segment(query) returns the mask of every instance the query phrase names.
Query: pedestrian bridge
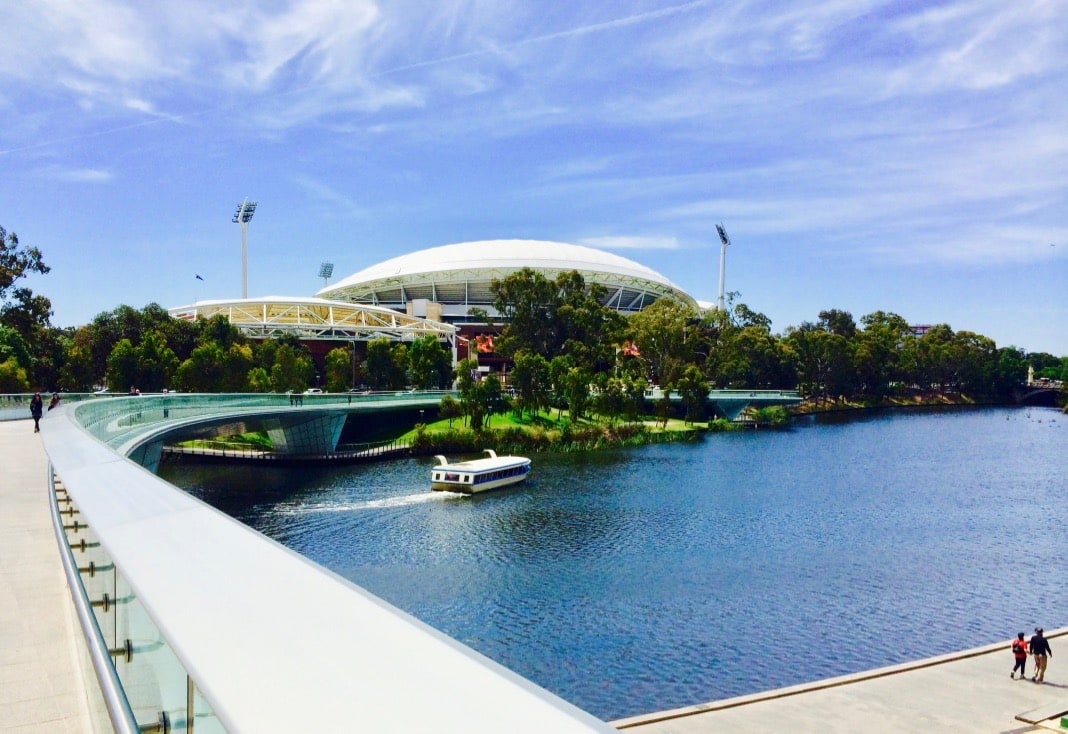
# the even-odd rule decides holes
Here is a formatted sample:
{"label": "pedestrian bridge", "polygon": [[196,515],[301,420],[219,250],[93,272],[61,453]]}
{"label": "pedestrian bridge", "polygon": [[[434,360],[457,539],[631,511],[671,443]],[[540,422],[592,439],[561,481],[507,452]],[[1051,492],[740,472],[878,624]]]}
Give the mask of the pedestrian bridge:
{"label": "pedestrian bridge", "polygon": [[[788,406],[801,404],[802,399],[797,391],[789,390],[743,390],[720,389],[709,391],[708,404],[731,421],[735,421],[744,410],[751,407],[760,408],[777,405]],[[663,391],[658,388],[651,388],[645,391],[645,398],[650,401],[663,399]],[[668,398],[673,402],[682,402],[682,397],[678,392],[672,391]]]}
{"label": "pedestrian bridge", "polygon": [[346,395],[292,405],[288,396],[170,395],[67,401],[48,415],[41,434],[49,459],[52,519],[79,624],[87,641],[86,667],[100,684],[93,714],[113,731],[278,732],[319,731],[609,732],[612,727],[158,478],[138,463],[151,465],[155,447],[171,432],[255,418],[276,422],[287,439],[304,431],[330,433],[334,422],[350,411],[412,408],[441,398],[424,394],[364,396],[349,403]]}
{"label": "pedestrian bridge", "polygon": [[[230,430],[267,429],[278,451],[299,454],[333,452],[349,414],[432,409],[439,405],[443,392],[397,392],[360,395],[154,395],[76,400],[70,395],[48,417],[41,435],[49,458],[52,517],[68,582],[87,645],[87,661],[100,685],[97,715],[117,731],[349,731],[580,732],[613,731],[612,727],[158,478],[154,473],[165,442]],[[714,391],[708,400],[733,417],[750,405],[790,404],[800,399],[794,394],[775,391]]]}

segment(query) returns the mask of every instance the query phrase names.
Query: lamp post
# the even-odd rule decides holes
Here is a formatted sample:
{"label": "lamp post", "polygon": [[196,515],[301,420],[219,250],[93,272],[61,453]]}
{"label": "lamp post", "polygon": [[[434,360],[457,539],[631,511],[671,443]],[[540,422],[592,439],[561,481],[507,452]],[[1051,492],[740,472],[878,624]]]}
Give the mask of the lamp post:
{"label": "lamp post", "polygon": [[242,299],[248,298],[247,291],[247,226],[255,211],[257,204],[256,202],[249,202],[247,196],[244,201],[237,206],[236,212],[232,220],[233,223],[239,223],[241,227],[242,239]]}
{"label": "lamp post", "polygon": [[729,238],[722,224],[717,224],[716,228],[721,241],[721,247],[719,277],[718,304],[718,309],[722,312],[725,308],[725,265],[726,249],[730,243]]}

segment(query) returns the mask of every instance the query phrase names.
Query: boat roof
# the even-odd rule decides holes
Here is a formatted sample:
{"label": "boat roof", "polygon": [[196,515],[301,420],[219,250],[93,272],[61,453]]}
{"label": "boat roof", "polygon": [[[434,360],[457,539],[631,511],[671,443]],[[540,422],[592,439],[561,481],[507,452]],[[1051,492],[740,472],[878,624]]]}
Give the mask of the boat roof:
{"label": "boat roof", "polygon": [[439,468],[446,467],[452,469],[458,469],[472,471],[489,470],[530,463],[530,459],[526,457],[516,456],[500,456],[496,457],[487,457],[474,459],[452,463],[440,464],[434,468]]}

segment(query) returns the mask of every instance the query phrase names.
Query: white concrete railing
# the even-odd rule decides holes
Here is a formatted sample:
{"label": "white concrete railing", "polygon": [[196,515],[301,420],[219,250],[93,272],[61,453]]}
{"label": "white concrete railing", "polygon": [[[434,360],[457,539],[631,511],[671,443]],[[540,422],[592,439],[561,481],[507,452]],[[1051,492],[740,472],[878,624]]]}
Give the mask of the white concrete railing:
{"label": "white concrete railing", "polygon": [[196,731],[294,732],[299,731],[574,732],[615,731],[604,723],[341,578],[173,487],[92,437],[77,420],[77,406],[63,406],[42,434],[52,467],[77,510],[84,531],[98,544],[100,557],[115,565],[108,628],[109,645],[130,643],[131,663],[119,656],[116,668],[138,719],[156,720],[143,712],[167,712],[173,727],[196,713]]}

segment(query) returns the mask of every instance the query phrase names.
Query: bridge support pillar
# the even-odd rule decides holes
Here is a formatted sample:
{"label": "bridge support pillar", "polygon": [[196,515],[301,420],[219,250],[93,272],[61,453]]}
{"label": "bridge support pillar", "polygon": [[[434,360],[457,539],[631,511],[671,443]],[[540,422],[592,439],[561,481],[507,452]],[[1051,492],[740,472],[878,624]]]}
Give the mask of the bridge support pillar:
{"label": "bridge support pillar", "polygon": [[162,452],[163,442],[159,441],[151,441],[151,442],[139,445],[136,449],[129,454],[129,458],[155,474],[158,473],[158,468]]}
{"label": "bridge support pillar", "polygon": [[283,418],[270,418],[265,421],[265,427],[274,447],[275,452],[283,454],[320,454],[333,452],[336,448],[346,419],[346,413],[306,414]]}
{"label": "bridge support pillar", "polygon": [[715,407],[724,414],[728,421],[732,421],[736,420],[743,410],[750,405],[750,401],[743,399],[721,399],[715,400]]}

